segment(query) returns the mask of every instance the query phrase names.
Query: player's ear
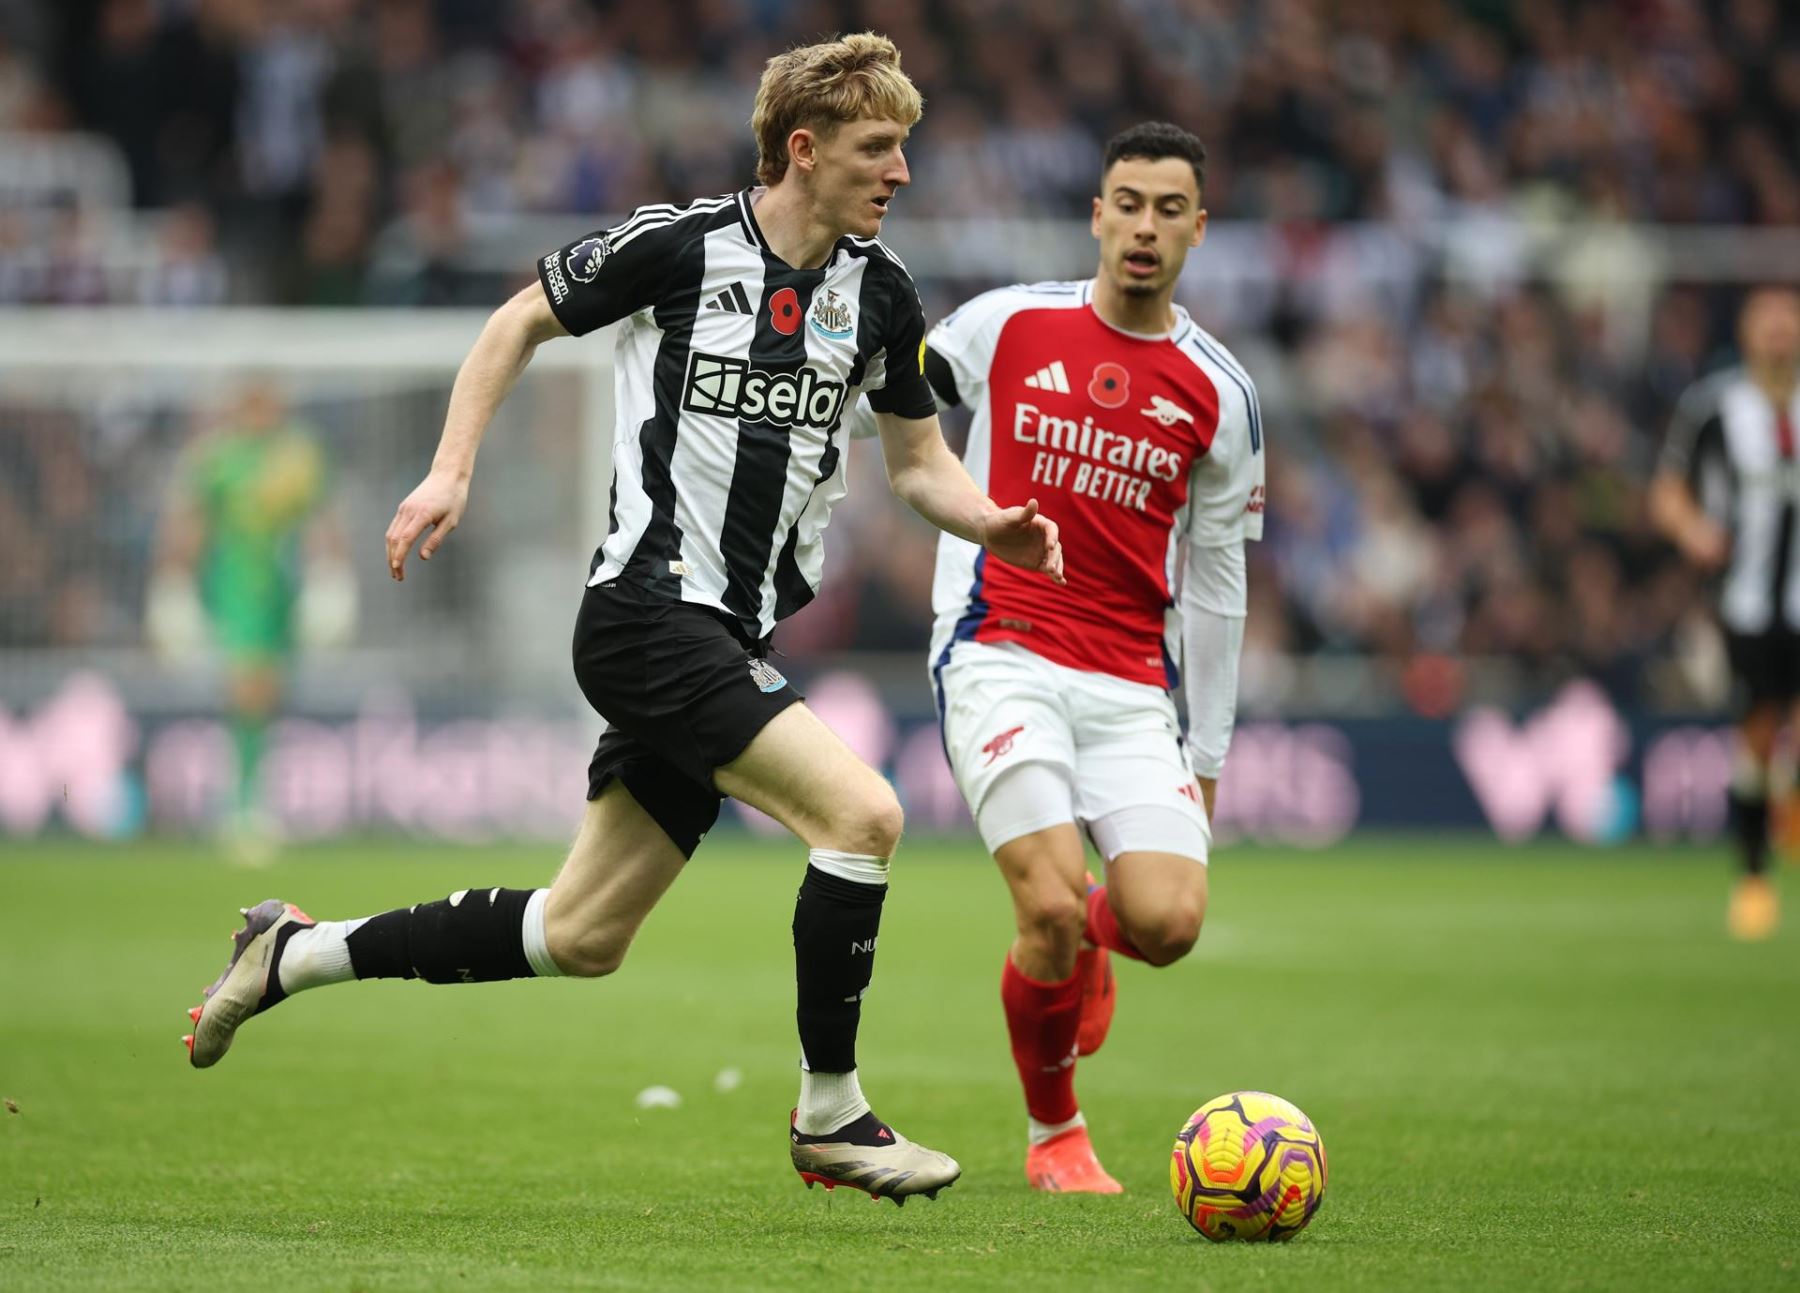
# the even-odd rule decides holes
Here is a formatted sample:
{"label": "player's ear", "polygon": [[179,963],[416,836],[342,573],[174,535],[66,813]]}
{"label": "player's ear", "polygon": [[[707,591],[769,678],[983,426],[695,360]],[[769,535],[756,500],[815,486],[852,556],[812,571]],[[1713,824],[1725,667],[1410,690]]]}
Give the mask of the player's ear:
{"label": "player's ear", "polygon": [[1103,205],[1102,197],[1096,195],[1092,200],[1092,209],[1090,227],[1092,235],[1096,238],[1100,238],[1100,228]]}
{"label": "player's ear", "polygon": [[1190,247],[1198,247],[1204,239],[1208,220],[1208,212],[1202,207],[1196,214],[1194,231],[1190,243]]}
{"label": "player's ear", "polygon": [[787,142],[790,165],[803,172],[810,172],[817,165],[817,142],[812,131],[803,127],[795,129],[790,135]]}

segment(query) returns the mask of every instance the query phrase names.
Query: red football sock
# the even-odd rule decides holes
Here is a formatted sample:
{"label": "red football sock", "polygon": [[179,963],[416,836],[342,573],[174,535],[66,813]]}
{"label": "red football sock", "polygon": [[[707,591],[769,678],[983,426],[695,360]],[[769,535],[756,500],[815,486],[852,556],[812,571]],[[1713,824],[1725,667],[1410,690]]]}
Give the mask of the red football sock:
{"label": "red football sock", "polygon": [[1014,1058],[1024,1090],[1027,1108],[1031,1117],[1042,1123],[1062,1123],[1074,1118],[1079,1111],[1074,1092],[1074,1056],[1080,1021],[1081,987],[1078,975],[1056,984],[1036,981],[1019,972],[1009,954],[1004,965],[1000,989]]}
{"label": "red football sock", "polygon": [[1084,935],[1088,942],[1140,961],[1146,961],[1145,956],[1127,937],[1109,903],[1106,886],[1099,886],[1089,891],[1087,896],[1088,914]]}

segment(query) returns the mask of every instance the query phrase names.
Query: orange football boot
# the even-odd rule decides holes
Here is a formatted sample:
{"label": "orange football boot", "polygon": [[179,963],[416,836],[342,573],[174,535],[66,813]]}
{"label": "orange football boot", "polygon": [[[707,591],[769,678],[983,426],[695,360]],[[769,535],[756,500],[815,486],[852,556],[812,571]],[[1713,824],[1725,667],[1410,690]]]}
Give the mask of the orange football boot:
{"label": "orange football boot", "polygon": [[1086,1126],[1076,1126],[1028,1149],[1025,1169],[1028,1182],[1032,1189],[1047,1192],[1109,1194],[1123,1193],[1123,1186],[1109,1175],[1097,1159]]}

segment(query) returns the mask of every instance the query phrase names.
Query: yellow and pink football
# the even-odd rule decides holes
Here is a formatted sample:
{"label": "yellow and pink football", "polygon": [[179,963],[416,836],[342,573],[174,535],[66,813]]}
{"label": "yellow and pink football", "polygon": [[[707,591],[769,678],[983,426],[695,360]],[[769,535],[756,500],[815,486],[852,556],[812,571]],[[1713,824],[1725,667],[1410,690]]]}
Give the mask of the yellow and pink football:
{"label": "yellow and pink football", "polygon": [[1177,1205],[1190,1224],[1209,1240],[1286,1241],[1306,1227],[1321,1204],[1328,1176],[1323,1141],[1307,1117],[1291,1103],[1264,1092],[1242,1091],[1217,1097],[1194,1112],[1178,1135],[1171,1154],[1170,1183]]}

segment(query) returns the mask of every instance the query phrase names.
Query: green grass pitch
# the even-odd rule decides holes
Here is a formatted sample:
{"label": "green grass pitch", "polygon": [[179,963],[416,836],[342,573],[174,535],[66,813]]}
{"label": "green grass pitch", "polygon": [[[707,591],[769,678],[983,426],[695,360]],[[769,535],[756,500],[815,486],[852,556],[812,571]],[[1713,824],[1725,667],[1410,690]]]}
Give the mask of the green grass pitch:
{"label": "green grass pitch", "polygon": [[[1123,966],[1118,1019],[1106,1051],[1080,1065],[1078,1085],[1102,1159],[1129,1190],[1122,1198],[1036,1197],[1022,1183],[1023,1114],[1005,1043],[996,980],[1011,923],[1001,882],[972,846],[915,843],[898,860],[861,1047],[865,1085],[884,1117],[964,1162],[964,1179],[935,1203],[889,1204],[802,1188],[786,1162],[785,1125],[795,1086],[790,919],[798,850],[722,839],[702,851],[614,979],[447,987],[379,982],[318,990],[250,1024],[220,1068],[192,1072],[179,1042],[187,1008],[222,966],[238,906],[279,894],[324,917],[368,913],[473,885],[547,883],[554,849],[458,850],[383,844],[300,851],[269,872],[246,872],[168,845],[97,849],[58,843],[0,848],[0,1092],[18,1111],[0,1110],[0,1289],[1160,1289],[1750,1289],[1800,1286],[1800,929],[1753,947],[1723,937],[1724,854],[1365,842],[1314,855],[1232,847],[1216,860],[1209,922],[1195,955],[1169,971]],[[1167,1150],[1184,1117],[1207,1097],[1240,1087],[1273,1090],[1305,1108],[1327,1141],[1333,1177],[1313,1227],[1288,1246],[1212,1246],[1187,1229],[1168,1197]],[[633,1097],[655,1083],[682,1093],[679,1109],[638,1110]],[[737,1090],[714,1089],[723,1069],[742,1072]]]}

